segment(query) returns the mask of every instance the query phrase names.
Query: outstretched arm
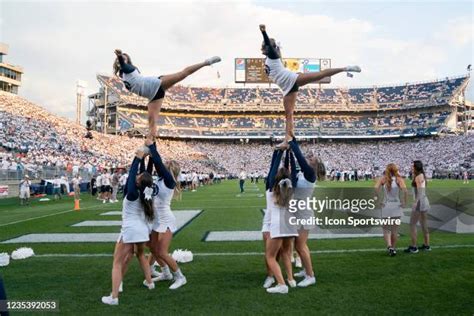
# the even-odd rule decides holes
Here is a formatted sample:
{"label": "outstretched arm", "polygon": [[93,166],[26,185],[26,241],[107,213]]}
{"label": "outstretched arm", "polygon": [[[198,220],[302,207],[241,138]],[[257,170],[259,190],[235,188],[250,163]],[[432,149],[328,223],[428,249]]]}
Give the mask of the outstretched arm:
{"label": "outstretched arm", "polygon": [[176,183],[172,175],[163,163],[163,162],[157,150],[156,145],[155,143],[152,144],[147,146],[149,147],[152,159],[158,174],[161,177],[163,177],[165,185],[170,189],[174,189],[176,185]]}
{"label": "outstretched arm", "polygon": [[268,58],[273,59],[279,59],[280,57],[278,53],[271,43],[271,41],[266,32],[266,28],[264,24],[260,25],[260,29],[262,33],[265,45],[266,45],[267,49]]}
{"label": "outstretched arm", "polygon": [[128,74],[133,72],[136,68],[136,67],[128,63],[125,63],[125,61],[122,53],[120,49],[116,49],[115,52],[116,55],[120,64],[121,70],[124,73]]}
{"label": "outstretched arm", "polygon": [[296,141],[296,139],[294,139],[289,142],[290,147],[292,150],[298,162],[306,180],[310,182],[315,182],[316,180],[316,175],[313,168],[308,164],[301,151]]}
{"label": "outstretched arm", "polygon": [[278,171],[280,165],[281,159],[283,155],[283,151],[277,149],[274,153],[274,156],[276,151],[276,154],[275,159],[272,159],[272,163],[270,167],[270,170],[267,178],[266,185],[266,189],[270,191],[273,187],[275,180],[276,175]]}

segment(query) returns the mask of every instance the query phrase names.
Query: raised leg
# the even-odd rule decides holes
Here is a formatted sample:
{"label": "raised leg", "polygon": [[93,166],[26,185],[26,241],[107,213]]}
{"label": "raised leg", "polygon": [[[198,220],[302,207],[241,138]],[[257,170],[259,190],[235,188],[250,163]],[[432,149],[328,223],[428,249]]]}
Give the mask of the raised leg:
{"label": "raised leg", "polygon": [[170,88],[174,85],[183,80],[190,75],[202,68],[209,65],[205,62],[201,62],[187,67],[183,69],[183,70],[176,73],[165,75],[161,77],[161,88],[166,91],[166,90]]}
{"label": "raised leg", "polygon": [[345,71],[345,69],[343,68],[333,68],[329,69],[326,69],[319,72],[303,73],[298,74],[298,76],[296,82],[299,87],[301,87],[305,85],[310,83],[314,83],[326,77],[329,77],[334,75]]}

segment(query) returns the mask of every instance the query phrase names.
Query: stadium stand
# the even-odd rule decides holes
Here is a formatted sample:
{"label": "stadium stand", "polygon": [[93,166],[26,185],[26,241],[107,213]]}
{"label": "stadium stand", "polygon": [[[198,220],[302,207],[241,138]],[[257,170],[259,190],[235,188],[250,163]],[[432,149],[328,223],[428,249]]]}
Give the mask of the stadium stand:
{"label": "stadium stand", "polygon": [[[143,139],[119,135],[106,135],[93,131],[91,139],[86,137],[86,128],[48,112],[41,107],[13,94],[0,92],[0,178],[17,178],[26,173],[35,178],[50,178],[58,174],[71,175],[76,169],[86,180],[104,168],[124,167],[129,164],[136,148],[143,143]],[[229,175],[240,173],[241,168],[264,175],[271,153],[269,141],[248,141],[248,136],[261,133],[252,129],[259,126],[268,130],[280,129],[284,126],[281,116],[253,117],[246,115],[226,117],[166,113],[160,119],[160,125],[172,127],[176,138],[185,134],[215,135],[216,131],[233,130],[234,136],[231,140],[179,140],[159,139],[158,146],[165,159],[178,160],[184,171],[196,171],[202,173],[217,172]],[[398,163],[403,174],[407,176],[412,160],[423,159],[429,176],[435,169],[438,174],[449,172],[454,174],[463,168],[471,168],[474,155],[474,134],[463,136],[445,135],[433,137],[405,138],[393,140],[349,140],[345,137],[338,139],[301,142],[304,151],[314,150],[326,163],[329,169],[350,172],[354,169],[372,174],[379,172],[390,162]],[[346,130],[348,126],[353,126],[355,132],[359,129],[365,132],[366,128],[378,124],[384,132],[393,129],[416,133],[418,128],[424,129],[431,124],[437,124],[445,119],[446,111],[409,115],[372,117],[360,116],[356,117],[335,115],[312,119],[298,118],[295,124],[303,130],[313,129],[317,126],[337,130]],[[126,117],[133,124],[144,119],[129,109],[129,113]]]}

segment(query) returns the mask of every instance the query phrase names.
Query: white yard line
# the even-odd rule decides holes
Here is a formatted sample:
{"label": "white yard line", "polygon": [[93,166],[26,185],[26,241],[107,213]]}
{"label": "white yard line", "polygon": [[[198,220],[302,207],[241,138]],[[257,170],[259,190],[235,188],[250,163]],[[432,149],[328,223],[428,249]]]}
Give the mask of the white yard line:
{"label": "white yard line", "polygon": [[[343,253],[366,252],[383,252],[387,250],[380,248],[362,248],[360,249],[335,249],[321,250],[311,251],[312,254],[336,254]],[[200,256],[204,257],[213,256],[262,256],[264,252],[211,252],[207,253],[193,253],[194,256]],[[58,253],[56,254],[53,253],[49,254],[39,254],[34,257],[64,257],[68,258],[81,257],[111,257],[114,255],[111,253],[83,254],[62,254]],[[432,246],[433,249],[453,249],[470,248],[474,248],[474,244],[468,244],[464,245],[448,245]]]}
{"label": "white yard line", "polygon": [[[4,224],[0,224],[0,227],[6,226],[19,223],[25,222],[29,221],[43,218],[52,216],[66,213],[75,211],[72,209],[70,210],[68,210],[54,213],[36,217],[31,218],[17,221],[12,222]],[[81,210],[86,209],[97,207],[99,206],[97,205],[93,205],[93,206],[81,208]]]}

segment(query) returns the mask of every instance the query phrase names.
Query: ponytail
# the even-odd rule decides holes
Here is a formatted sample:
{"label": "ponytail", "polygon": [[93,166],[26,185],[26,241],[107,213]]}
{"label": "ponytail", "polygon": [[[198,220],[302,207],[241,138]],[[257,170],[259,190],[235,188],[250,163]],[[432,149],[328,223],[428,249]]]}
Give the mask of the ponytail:
{"label": "ponytail", "polygon": [[142,206],[143,206],[146,219],[150,222],[154,220],[153,200],[152,196],[153,192],[153,179],[150,173],[146,172],[141,173],[141,178],[138,186],[139,192],[139,196]]}
{"label": "ponytail", "polygon": [[280,168],[275,178],[275,183],[272,189],[274,196],[275,202],[278,206],[283,207],[288,207],[290,201],[293,195],[294,190],[290,178],[290,173],[288,168]]}

